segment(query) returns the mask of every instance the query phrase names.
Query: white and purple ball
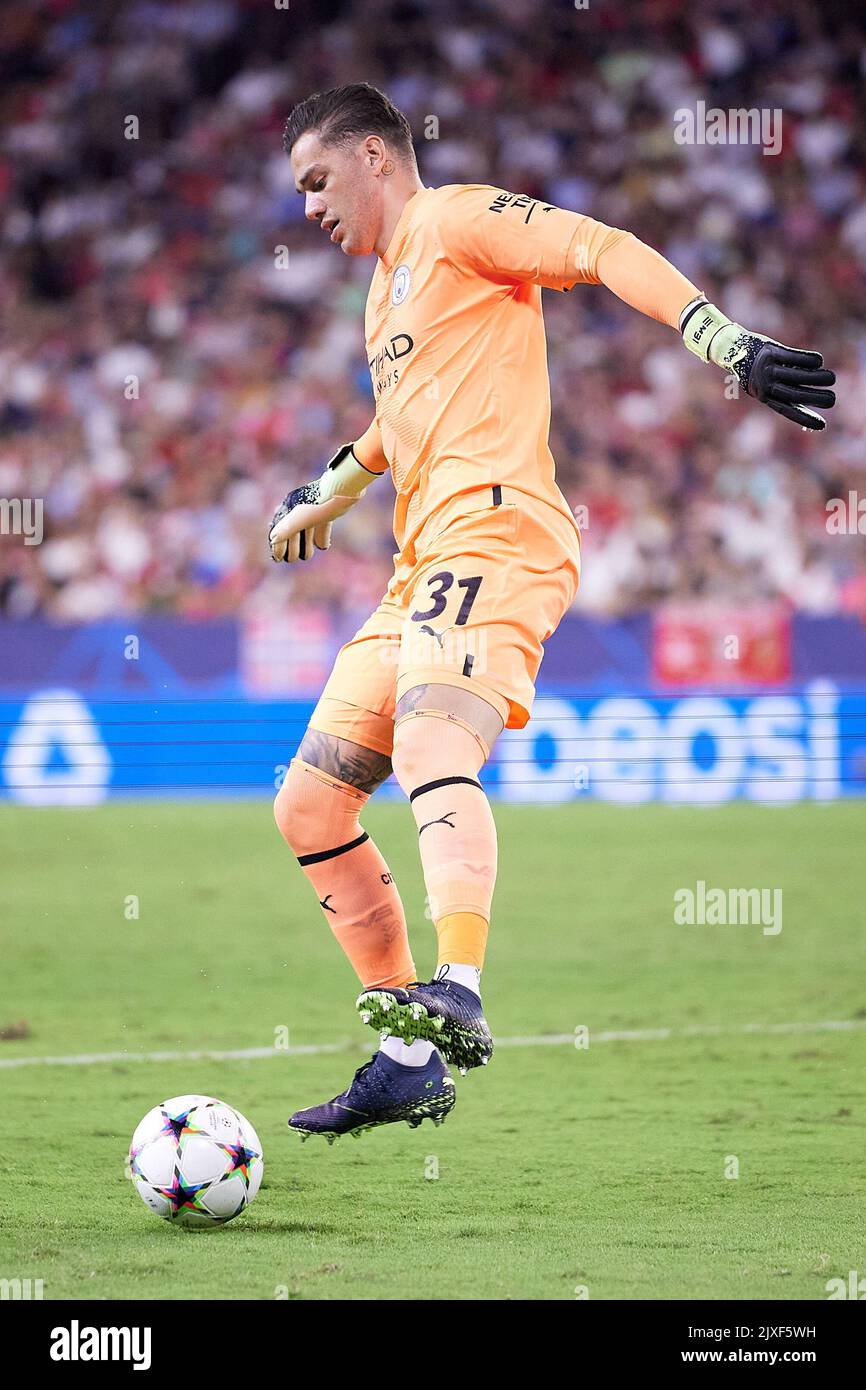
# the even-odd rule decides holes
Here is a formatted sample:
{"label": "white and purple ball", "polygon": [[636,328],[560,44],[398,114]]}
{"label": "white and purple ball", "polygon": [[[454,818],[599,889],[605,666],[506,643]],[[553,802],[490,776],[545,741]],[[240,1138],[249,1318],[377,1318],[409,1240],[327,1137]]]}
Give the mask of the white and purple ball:
{"label": "white and purple ball", "polygon": [[128,1171],[139,1195],[152,1212],[178,1226],[197,1228],[216,1227],[234,1219],[251,1203],[259,1189],[263,1173],[263,1151],[257,1135],[249,1121],[231,1106],[211,1097],[193,1094],[170,1098],[147,1113],[134,1132],[129,1150]]}

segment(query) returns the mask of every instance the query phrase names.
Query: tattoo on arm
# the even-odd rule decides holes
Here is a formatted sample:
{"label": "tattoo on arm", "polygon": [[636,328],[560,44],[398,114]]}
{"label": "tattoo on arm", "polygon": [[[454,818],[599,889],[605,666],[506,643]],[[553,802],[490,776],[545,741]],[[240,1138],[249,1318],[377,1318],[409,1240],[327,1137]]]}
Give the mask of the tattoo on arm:
{"label": "tattoo on arm", "polygon": [[392,769],[391,761],[388,756],[349,740],[308,727],[298,751],[298,756],[306,762],[326,772],[330,775],[366,793],[370,794],[390,776]]}

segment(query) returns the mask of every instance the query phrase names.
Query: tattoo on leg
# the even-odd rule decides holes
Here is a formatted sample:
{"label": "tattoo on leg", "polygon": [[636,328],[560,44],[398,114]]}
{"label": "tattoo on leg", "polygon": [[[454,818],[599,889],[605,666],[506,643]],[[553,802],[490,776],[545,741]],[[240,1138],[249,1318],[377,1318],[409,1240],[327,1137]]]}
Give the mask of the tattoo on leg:
{"label": "tattoo on leg", "polygon": [[423,701],[430,688],[429,684],[418,684],[401,696],[397,704],[395,715],[396,719],[411,712]]}
{"label": "tattoo on leg", "polygon": [[497,709],[482,697],[461,687],[427,683],[414,686],[399,698],[396,706],[395,721],[419,709],[430,709],[462,718],[474,728],[491,751],[504,726],[504,722]]}
{"label": "tattoo on leg", "polygon": [[390,776],[392,770],[391,761],[388,756],[349,740],[308,727],[297,754],[301,759],[356,788],[370,794]]}

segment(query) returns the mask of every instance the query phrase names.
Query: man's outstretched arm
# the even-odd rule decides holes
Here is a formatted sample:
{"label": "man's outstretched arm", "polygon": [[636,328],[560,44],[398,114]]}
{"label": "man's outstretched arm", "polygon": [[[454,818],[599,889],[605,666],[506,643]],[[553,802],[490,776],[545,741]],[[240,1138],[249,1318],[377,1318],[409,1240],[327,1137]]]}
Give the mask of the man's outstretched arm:
{"label": "man's outstretched arm", "polygon": [[737,377],[743,390],[773,410],[807,429],[824,430],[826,422],[817,409],[829,409],[835,404],[834,373],[823,367],[823,358],[817,352],[791,348],[737,325],[712,303],[665,258],[630,233],[597,255],[597,280],[634,308],[679,330],[687,347],[704,362],[710,361]]}
{"label": "man's outstretched arm", "polygon": [[603,284],[631,306],[681,332],[686,346],[701,358],[734,373],[745,391],[774,410],[809,429],[823,430],[826,421],[816,412],[834,405],[834,373],[823,368],[821,354],[788,347],[734,323],[664,257],[630,233],[588,217],[538,200],[479,185],[454,186],[443,206],[441,233],[444,247],[455,263],[504,281],[530,282],[565,291],[580,283]]}

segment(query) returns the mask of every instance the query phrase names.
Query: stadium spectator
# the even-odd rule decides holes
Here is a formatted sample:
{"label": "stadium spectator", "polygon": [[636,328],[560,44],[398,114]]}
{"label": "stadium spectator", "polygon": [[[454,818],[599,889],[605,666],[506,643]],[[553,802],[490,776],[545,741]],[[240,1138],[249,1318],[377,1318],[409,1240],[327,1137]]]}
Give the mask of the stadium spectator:
{"label": "stadium spectator", "polygon": [[[337,445],[363,431],[373,411],[362,333],[362,307],[373,263],[343,258],[307,225],[279,139],[288,109],[311,90],[365,78],[386,89],[411,119],[425,182],[484,182],[529,192],[633,231],[665,254],[737,320],[794,344],[816,344],[839,375],[839,401],[825,436],[808,435],[731,394],[719,372],[703,371],[673,336],[596,287],[545,296],[553,397],[552,446],[564,495],[585,514],[585,569],[577,606],[614,615],[670,598],[779,599],[805,611],[866,613],[862,543],[827,529],[826,501],[866,490],[866,27],[843,5],[655,0],[635,9],[547,3],[544,24],[529,1],[294,0],[290,10],[238,0],[12,1],[0,35],[0,315],[0,497],[44,498],[45,542],[0,544],[0,612],[81,620],[152,610],[199,617],[312,602],[359,622],[377,602],[391,572],[390,481],[377,484],[338,529],[332,551],[307,566],[272,567],[265,539],[270,515],[288,489],[317,474]],[[784,139],[775,157],[756,144],[704,147],[674,141],[675,110],[705,106],[781,109]]]}

